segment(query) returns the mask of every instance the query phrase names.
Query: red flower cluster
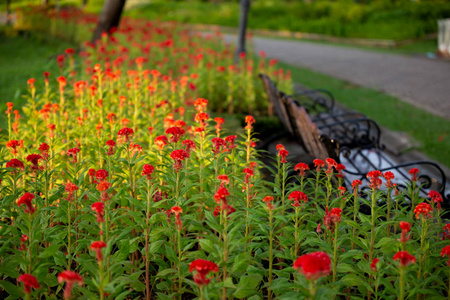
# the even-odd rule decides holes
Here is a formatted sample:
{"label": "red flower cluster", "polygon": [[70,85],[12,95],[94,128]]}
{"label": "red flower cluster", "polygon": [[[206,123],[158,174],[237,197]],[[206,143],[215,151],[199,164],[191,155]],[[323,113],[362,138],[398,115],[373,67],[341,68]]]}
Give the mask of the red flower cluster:
{"label": "red flower cluster", "polygon": [[102,181],[106,179],[109,175],[108,171],[107,171],[103,169],[100,169],[96,171],[95,176],[97,180]]}
{"label": "red flower cluster", "polygon": [[133,135],[134,133],[133,129],[125,127],[118,131],[118,142],[124,143],[128,143]]}
{"label": "red flower cluster", "polygon": [[379,259],[378,258],[374,258],[376,259],[372,259],[374,260],[372,261],[370,266],[372,271],[375,272],[377,272],[377,265],[379,261]]}
{"label": "red flower cluster", "polygon": [[[22,171],[24,170],[24,164],[19,160],[14,158],[7,162],[6,164],[6,168],[10,168],[19,169]],[[16,170],[12,171],[13,174],[17,172],[18,171],[14,171]]]}
{"label": "red flower cluster", "polygon": [[26,294],[30,294],[31,292],[31,288],[39,289],[40,287],[40,285],[36,277],[30,274],[23,274],[19,276],[17,280],[19,282],[23,282],[24,286],[24,293]]}
{"label": "red flower cluster", "polygon": [[316,280],[321,277],[328,276],[331,271],[331,260],[327,253],[319,251],[300,256],[294,263],[293,268],[297,270],[306,277],[307,280]]}
{"label": "red flower cluster", "polygon": [[414,211],[416,219],[419,219],[419,215],[421,215],[424,217],[428,217],[431,211],[433,210],[430,204],[423,202],[422,202],[415,207]]}
{"label": "red flower cluster", "polygon": [[305,163],[298,163],[294,168],[295,171],[300,172],[300,176],[305,176],[305,172],[306,170],[310,170],[309,166]]}
{"label": "red flower cluster", "polygon": [[158,148],[158,150],[163,150],[166,145],[168,144],[168,140],[166,136],[162,135],[159,136],[154,139],[154,143]]}
{"label": "red flower cluster", "polygon": [[252,168],[245,168],[243,171],[244,174],[246,174],[245,180],[245,184],[249,184],[249,179],[254,176],[254,172]]}
{"label": "red flower cluster", "polygon": [[109,140],[104,144],[109,147],[107,154],[109,156],[113,155],[115,152],[116,142],[113,140]]}
{"label": "red flower cluster", "polygon": [[410,169],[409,173],[411,176],[411,181],[415,182],[415,180],[416,182],[418,178],[417,176],[419,172],[419,169],[415,168],[411,168],[413,169]]}
{"label": "red flower cluster", "polygon": [[445,224],[447,225],[444,225],[443,229],[443,233],[442,240],[445,240],[450,239],[450,224]]}
{"label": "red flower cluster", "polygon": [[80,151],[80,149],[78,148],[72,148],[67,151],[67,155],[69,156],[73,156],[73,161],[71,162],[76,163],[78,162],[77,159],[77,155]]}
{"label": "red flower cluster", "polygon": [[341,164],[337,164],[335,167],[338,173],[337,175],[336,173],[336,177],[341,178],[345,177],[343,176],[345,175],[341,172],[344,171],[346,169],[345,165]]}
{"label": "red flower cluster", "polygon": [[212,143],[213,143],[212,147],[212,151],[215,156],[221,152],[224,147],[226,147],[226,141],[218,137],[216,137],[212,139]]}
{"label": "red flower cluster", "polygon": [[362,185],[362,181],[360,180],[353,180],[352,184],[352,188],[357,191],[360,185]]}
{"label": "red flower cluster", "polygon": [[400,267],[404,267],[410,265],[408,264],[414,263],[416,262],[416,258],[412,255],[410,254],[406,251],[399,251],[394,255],[393,260],[399,260],[400,264]]}
{"label": "red flower cluster", "polygon": [[381,171],[376,170],[368,172],[367,177],[370,180],[369,187],[375,190],[379,189],[381,187],[382,183],[381,179],[378,177],[383,177],[383,173]]}
{"label": "red flower cluster", "polygon": [[401,229],[402,230],[401,234],[400,243],[401,241],[404,245],[409,239],[409,235],[408,237],[407,234],[410,230],[411,228],[411,224],[407,222],[403,221],[401,221],[399,226]]}
{"label": "red flower cluster", "polygon": [[176,150],[172,151],[171,155],[170,155],[173,160],[175,161],[174,168],[176,172],[177,172],[182,169],[183,166],[182,163],[185,159],[190,157],[190,155],[188,152],[183,149],[178,149],[180,150]]}
{"label": "red flower cluster", "polygon": [[450,245],[445,246],[442,250],[441,253],[441,255],[442,257],[447,256],[449,257],[449,260],[447,261],[447,265],[450,266]]}
{"label": "red flower cluster", "polygon": [[336,161],[335,160],[331,158],[328,158],[325,160],[328,165],[328,169],[325,172],[328,176],[332,174],[333,173],[333,169],[331,168],[337,168],[337,164],[338,165]]}
{"label": "red flower cluster", "polygon": [[326,207],[325,215],[323,219],[325,227],[329,230],[333,231],[335,229],[335,225],[340,222],[341,222],[341,217],[342,209],[338,208],[333,208],[329,211],[328,212],[328,207]]}
{"label": "red flower cluster", "polygon": [[313,162],[316,168],[316,172],[320,172],[320,168],[324,167],[325,166],[325,162],[322,160],[318,159],[314,159],[314,161]]}
{"label": "red flower cluster", "polygon": [[41,166],[39,166],[39,160],[40,160],[44,158],[40,155],[38,154],[31,154],[26,157],[26,158],[29,163],[31,163],[31,169],[36,171],[41,170],[43,170],[43,167]]}
{"label": "red flower cluster", "polygon": [[92,210],[97,213],[97,221],[98,223],[102,223],[105,222],[104,217],[104,210],[105,206],[103,202],[96,202],[92,204],[91,207]]}
{"label": "red flower cluster", "polygon": [[389,188],[393,187],[393,185],[391,181],[395,178],[394,174],[392,172],[388,171],[386,173],[385,171],[384,177],[386,180],[386,187]]}
{"label": "red flower cluster", "polygon": [[19,207],[23,205],[25,205],[24,209],[25,213],[28,213],[33,214],[36,210],[37,209],[33,207],[31,201],[35,198],[34,194],[32,194],[28,192],[27,191],[24,195],[19,198],[18,203],[17,203]]}
{"label": "red flower cluster", "polygon": [[175,214],[175,224],[177,228],[177,230],[180,230],[180,232],[182,228],[182,224],[180,214],[183,213],[183,209],[182,208],[178,206],[173,206],[170,211],[174,214]]}
{"label": "red flower cluster", "polygon": [[69,270],[68,270],[61,272],[58,276],[58,282],[61,283],[66,282],[66,286],[64,292],[64,299],[67,300],[71,298],[72,289],[75,283],[76,283],[80,286],[81,286],[83,282],[83,278],[77,273]]}
{"label": "red flower cluster", "polygon": [[278,156],[281,157],[281,163],[287,163],[286,157],[288,156],[289,152],[287,150],[283,149],[278,152]]}
{"label": "red flower cluster", "polygon": [[435,203],[437,204],[437,208],[438,210],[441,209],[441,202],[443,202],[443,198],[442,198],[441,194],[435,191],[430,191],[428,195],[429,198],[431,198],[431,203]]}
{"label": "red flower cluster", "polygon": [[49,152],[50,148],[48,144],[44,143],[43,143],[39,146],[39,150],[40,150],[42,155],[45,160],[47,160],[49,155]]}
{"label": "red flower cluster", "polygon": [[6,146],[11,153],[15,156],[18,154],[17,147],[21,146],[20,145],[20,142],[17,140],[11,140],[6,143]]}
{"label": "red flower cluster", "polygon": [[268,210],[272,210],[274,207],[272,203],[272,202],[274,199],[275,198],[271,196],[268,196],[264,197],[262,201],[265,202],[266,202],[267,208]]}
{"label": "red flower cluster", "polygon": [[154,167],[152,165],[148,164],[144,164],[142,174],[140,175],[145,176],[146,176],[147,180],[151,180],[152,178],[151,176],[154,171]]}
{"label": "red flower cluster", "polygon": [[306,194],[302,192],[298,191],[295,191],[291,192],[288,198],[291,201],[293,201],[292,206],[297,207],[301,206],[300,201],[302,201],[305,203],[306,203],[308,199]]}
{"label": "red flower cluster", "polygon": [[166,134],[170,134],[171,135],[170,142],[174,143],[178,142],[181,137],[185,134],[185,130],[181,128],[177,127],[171,127],[166,130]]}
{"label": "red flower cluster", "polygon": [[195,269],[196,273],[195,275],[194,273],[194,280],[196,284],[200,287],[201,287],[205,286],[209,284],[210,280],[207,276],[210,272],[214,272],[214,273],[218,272],[218,265],[213,262],[207,260],[201,259],[197,259],[190,263],[189,268],[189,272],[193,272]]}
{"label": "red flower cluster", "polygon": [[95,241],[91,243],[90,248],[92,250],[96,252],[96,257],[98,262],[102,262],[103,259],[102,250],[104,248],[107,246],[105,242],[101,241]]}
{"label": "red flower cluster", "polygon": [[78,190],[79,189],[78,186],[73,183],[69,182],[65,185],[65,191],[68,192],[67,201],[72,202],[73,200],[73,196],[74,192]]}
{"label": "red flower cluster", "polygon": [[225,140],[227,143],[227,148],[230,150],[234,149],[235,147],[236,149],[236,145],[234,144],[237,137],[237,135],[231,135],[227,137],[226,136]]}
{"label": "red flower cluster", "polygon": [[247,115],[245,118],[245,123],[247,124],[245,128],[245,129],[250,130],[253,128],[252,125],[254,122],[255,124],[255,120],[251,115]]}
{"label": "red flower cluster", "polygon": [[195,150],[196,149],[196,145],[194,141],[187,139],[189,140],[186,140],[182,141],[182,144],[185,145],[186,149],[185,147],[186,153],[187,151],[189,155],[191,151],[191,150]]}

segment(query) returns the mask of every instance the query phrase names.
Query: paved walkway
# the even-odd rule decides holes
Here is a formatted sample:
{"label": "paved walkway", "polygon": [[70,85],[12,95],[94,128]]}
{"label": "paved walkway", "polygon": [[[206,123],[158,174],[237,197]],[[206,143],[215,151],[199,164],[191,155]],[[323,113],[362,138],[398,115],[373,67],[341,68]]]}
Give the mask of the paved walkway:
{"label": "paved walkway", "polygon": [[[264,50],[268,56],[293,65],[303,67],[341,79],[357,85],[370,88],[384,92],[444,118],[450,119],[450,62],[422,57],[418,57],[381,53],[343,47],[307,42],[254,37],[254,47],[256,51]],[[226,35],[226,41],[236,43],[236,36]]]}

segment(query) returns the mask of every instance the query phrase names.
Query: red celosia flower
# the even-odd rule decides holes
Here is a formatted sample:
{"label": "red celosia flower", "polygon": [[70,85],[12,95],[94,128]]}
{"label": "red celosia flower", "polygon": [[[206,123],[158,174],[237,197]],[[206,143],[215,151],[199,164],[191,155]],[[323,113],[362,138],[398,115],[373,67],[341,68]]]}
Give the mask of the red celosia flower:
{"label": "red celosia flower", "polygon": [[227,148],[231,150],[232,149],[236,148],[236,145],[234,144],[237,137],[237,135],[233,135],[226,137],[225,140],[227,143]]}
{"label": "red celosia flower", "polygon": [[291,204],[292,206],[297,207],[301,206],[300,201],[302,201],[305,203],[306,203],[308,199],[305,193],[298,191],[295,191],[291,192],[288,198],[289,200],[295,202]]}
{"label": "red celosia flower", "polygon": [[294,168],[295,171],[300,172],[300,176],[304,177],[303,176],[305,175],[305,171],[308,170],[310,170],[309,166],[305,163],[298,163]]}
{"label": "red celosia flower", "polygon": [[177,127],[171,127],[167,129],[165,133],[171,135],[170,141],[173,143],[179,142],[177,141],[185,134],[185,130],[181,128]]}
{"label": "red celosia flower", "polygon": [[23,208],[26,214],[27,213],[33,214],[36,210],[32,205],[31,201],[35,198],[34,194],[32,194],[28,192],[27,192],[22,196],[20,197],[17,203],[19,207],[23,205],[26,205]]}
{"label": "red celosia flower", "polygon": [[182,144],[186,146],[185,150],[190,154],[191,150],[195,150],[196,148],[195,142],[194,142],[191,140],[186,140],[182,141]]}
{"label": "red celosia flower", "polygon": [[101,191],[101,192],[105,191],[110,187],[110,183],[106,181],[103,181],[99,182],[97,186],[97,190]]}
{"label": "red celosia flower", "polygon": [[278,156],[281,157],[281,163],[287,163],[286,158],[288,156],[289,152],[287,150],[283,149],[279,151]]}
{"label": "red celosia flower", "polygon": [[102,223],[105,222],[104,217],[104,208],[105,206],[103,202],[96,202],[91,205],[91,209],[97,213],[97,221],[98,223]]}
{"label": "red celosia flower", "polygon": [[408,264],[414,263],[416,262],[416,258],[412,255],[410,254],[406,251],[399,251],[394,255],[393,260],[399,260],[400,264],[400,267],[404,267],[410,265]]}
{"label": "red celosia flower", "polygon": [[103,260],[102,249],[106,247],[107,245],[105,242],[101,241],[95,241],[91,243],[90,248],[92,250],[96,252],[97,261],[100,262]]}
{"label": "red celosia flower", "polygon": [[264,197],[262,201],[265,202],[266,202],[267,208],[267,209],[272,210],[274,207],[272,203],[272,202],[274,199],[275,198],[271,196],[268,196]]}
{"label": "red celosia flower", "polygon": [[61,283],[66,282],[66,286],[64,292],[64,299],[67,300],[71,298],[72,289],[75,283],[77,283],[80,287],[83,283],[83,279],[78,273],[68,270],[64,271],[62,271],[58,276],[58,282]]}
{"label": "red celosia flower", "polygon": [[183,168],[182,163],[185,159],[190,157],[189,153],[183,149],[180,149],[172,151],[171,156],[171,158],[175,161],[174,168],[176,172],[177,172]]}
{"label": "red celosia flower", "polygon": [[325,162],[322,160],[318,159],[314,159],[314,161],[313,162],[316,168],[316,171],[319,172],[320,172],[320,168],[324,167],[325,166]]}
{"label": "red celosia flower", "polygon": [[220,186],[216,192],[214,196],[215,201],[219,204],[222,203],[228,204],[227,203],[227,198],[230,194],[227,188]]}
{"label": "red celosia flower", "polygon": [[49,153],[50,148],[48,144],[44,143],[43,143],[39,146],[39,150],[40,150],[42,155],[44,159],[48,159]]}
{"label": "red celosia flower", "polygon": [[69,193],[68,194],[67,201],[72,202],[73,200],[73,193],[79,189],[77,185],[73,184],[75,183],[68,182],[65,186],[65,191]]}
{"label": "red celosia flower", "polygon": [[[12,168],[19,169],[23,171],[24,169],[24,164],[19,160],[14,158],[12,159],[6,163],[6,168]],[[14,171],[13,171],[14,173],[16,172]]]}
{"label": "red celosia flower", "polygon": [[418,172],[419,174],[419,169],[415,168],[411,168],[413,169],[410,169],[409,173],[411,176],[411,181],[415,182],[415,180],[416,182],[418,178],[417,177]]}
{"label": "red celosia flower", "polygon": [[447,261],[447,265],[450,266],[450,245],[445,246],[442,250],[441,253],[441,255],[442,257],[447,256],[449,257],[449,260]]}
{"label": "red celosia flower", "polygon": [[338,188],[339,192],[340,190],[340,195],[341,197],[344,196],[345,192],[346,192],[346,188],[342,186],[341,186],[339,187]]}
{"label": "red celosia flower", "polygon": [[353,180],[352,184],[352,188],[358,190],[358,188],[362,183],[362,181],[360,180]]}
{"label": "red celosia flower", "polygon": [[382,183],[381,179],[378,178],[383,176],[383,174],[381,171],[375,170],[367,173],[367,178],[370,180],[369,187],[375,190],[380,188]]}
{"label": "red celosia flower", "polygon": [[376,259],[372,259],[374,260],[372,261],[370,266],[372,271],[375,272],[377,272],[377,265],[379,261],[379,259],[378,258],[374,258]]}
{"label": "red celosia flower", "polygon": [[27,161],[31,163],[31,169],[34,170],[41,170],[44,168],[39,166],[39,160],[43,159],[43,157],[41,155],[37,154],[31,154],[26,157]]}
{"label": "red celosia flower", "polygon": [[203,98],[199,98],[195,100],[194,105],[195,106],[197,111],[202,112],[203,112],[203,111],[206,107],[208,103],[208,100]]}
{"label": "red celosia flower", "polygon": [[399,227],[402,229],[400,241],[404,244],[409,240],[409,236],[407,236],[407,233],[410,231],[411,225],[410,223],[403,221],[401,221]]}
{"label": "red celosia flower", "polygon": [[30,274],[23,274],[19,276],[17,280],[19,282],[23,282],[24,286],[24,293],[27,294],[31,294],[31,288],[38,289],[40,288],[40,285],[36,277]]}
{"label": "red celosia flower", "polygon": [[255,119],[250,115],[249,115],[245,117],[245,123],[247,124],[245,128],[246,129],[250,130],[251,128],[252,130],[252,124],[255,123]]}
{"label": "red celosia flower", "polygon": [[331,271],[331,260],[327,253],[319,251],[300,256],[293,264],[293,268],[298,271],[305,276],[307,280],[316,280],[321,277],[328,276]]}
{"label": "red celosia flower", "polygon": [[220,130],[221,132],[222,125],[225,121],[224,119],[220,117],[216,117],[215,119],[214,117],[214,121],[216,122],[215,130],[216,128],[216,133],[219,137],[220,134]]}
{"label": "red celosia flower", "polygon": [[286,150],[285,149],[284,145],[280,144],[277,144],[276,147],[276,151],[278,152],[282,150]]}
{"label": "red celosia flower", "polygon": [[418,218],[419,220],[419,215],[421,215],[424,217],[428,217],[430,212],[432,211],[432,208],[430,204],[424,202],[419,204],[415,207],[414,212],[417,220]]}
{"label": "red celosia flower", "polygon": [[76,147],[71,149],[70,148],[67,152],[68,157],[69,156],[73,156],[73,161],[71,162],[76,163],[78,162],[77,159],[77,155],[80,151],[80,149]]}
{"label": "red celosia flower", "polygon": [[133,129],[125,127],[118,131],[118,141],[124,143],[128,143],[133,135],[134,133]]}
{"label": "red celosia flower", "polygon": [[332,231],[335,229],[335,225],[341,221],[341,216],[342,210],[339,208],[332,208],[331,211],[328,211],[328,207],[326,207],[325,215],[323,219],[324,221],[324,225],[325,225],[327,229]]}
{"label": "red celosia flower", "polygon": [[216,218],[221,212],[225,212],[227,216],[236,211],[231,205],[226,204],[222,204],[222,205],[215,207],[213,214]]}
{"label": "red celosia flower", "polygon": [[341,178],[345,177],[343,176],[345,175],[341,172],[343,171],[347,168],[344,167],[346,166],[342,164],[337,164],[336,167],[335,167],[338,172],[338,174],[336,174],[336,177]]}
{"label": "red celosia flower", "polygon": [[158,148],[159,150],[163,150],[165,146],[166,145],[168,144],[168,140],[166,136],[162,135],[159,136],[154,139],[154,143]]}
{"label": "red celosia flower", "polygon": [[182,208],[178,206],[175,206],[171,208],[171,211],[174,215],[175,213],[175,223],[178,231],[182,229],[182,226],[180,214],[184,212],[183,211]]}
{"label": "red celosia flower", "polygon": [[20,145],[20,142],[17,140],[11,140],[6,143],[6,146],[9,150],[14,156],[18,154],[17,147],[21,146]]}
{"label": "red celosia flower", "polygon": [[189,268],[189,272],[194,272],[192,271],[196,270],[196,274],[194,274],[194,280],[197,285],[201,287],[207,285],[210,281],[210,279],[205,277],[211,272],[215,272],[214,273],[218,272],[218,265],[213,262],[202,259],[197,259],[190,263]]}
{"label": "red celosia flower", "polygon": [[6,103],[7,107],[7,110],[4,112],[9,115],[9,113],[10,115],[13,109],[13,104],[12,102],[8,102]]}
{"label": "red celosia flower", "polygon": [[220,186],[222,187],[226,184],[229,184],[229,179],[227,175],[223,174],[224,175],[219,175],[217,179],[220,180],[221,180],[221,182]]}
{"label": "red celosia flower", "polygon": [[332,167],[336,168],[338,164],[337,163],[334,159],[330,158],[328,158],[324,161],[328,164],[328,170],[325,172],[329,174],[332,173]]}
{"label": "red celosia flower", "polygon": [[149,164],[145,164],[143,167],[143,171],[141,175],[144,176],[146,176],[147,180],[151,180],[152,178],[151,176],[154,171],[154,167],[153,166]]}
{"label": "red celosia flower", "polygon": [[250,183],[249,182],[250,177],[253,177],[254,176],[254,172],[252,168],[245,168],[243,171],[244,174],[246,174],[245,181],[246,184]]}
{"label": "red celosia flower", "polygon": [[212,147],[212,151],[214,155],[216,155],[220,153],[224,146],[225,148],[226,144],[225,140],[224,140],[220,138],[216,137],[212,139],[212,143],[213,143]]}
{"label": "red celosia flower", "polygon": [[115,153],[116,142],[113,140],[109,140],[104,144],[109,147],[109,149],[107,153],[107,155],[111,156],[112,155]]}
{"label": "red celosia flower", "polygon": [[450,224],[445,224],[447,225],[444,225],[443,229],[443,233],[442,240],[450,239]]}
{"label": "red celosia flower", "polygon": [[389,188],[393,186],[391,182],[391,180],[395,178],[394,174],[392,172],[388,171],[386,173],[385,171],[384,177],[386,180],[386,187]]}
{"label": "red celosia flower", "polygon": [[28,240],[28,236],[25,234],[24,233],[20,239],[21,243],[20,244],[19,250],[22,251],[26,251],[27,249],[27,247],[25,243]]}
{"label": "red celosia flower", "polygon": [[432,191],[429,192],[428,197],[431,198],[431,203],[436,203],[437,205],[437,207],[438,211],[441,207],[441,202],[443,202],[443,199],[440,193],[432,190]]}
{"label": "red celosia flower", "polygon": [[106,179],[109,175],[108,171],[107,171],[103,169],[100,169],[96,171],[95,176],[97,180],[102,181]]}

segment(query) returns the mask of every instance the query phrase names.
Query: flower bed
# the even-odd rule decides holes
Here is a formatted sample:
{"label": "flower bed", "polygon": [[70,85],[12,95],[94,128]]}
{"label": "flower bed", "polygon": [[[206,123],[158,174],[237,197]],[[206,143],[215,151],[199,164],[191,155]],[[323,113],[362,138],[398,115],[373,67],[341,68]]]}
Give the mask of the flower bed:
{"label": "flower bed", "polygon": [[[245,128],[238,132],[227,132],[223,118],[210,119],[211,108],[229,110],[218,97],[224,73],[217,68],[231,64],[231,51],[212,37],[191,36],[171,22],[162,27],[136,20],[133,26],[127,22],[111,37],[106,36],[95,46],[90,45],[77,57],[71,49],[57,59],[61,67],[59,75],[44,73],[42,79],[29,79],[28,103],[23,109],[25,121],[10,102],[5,109],[9,124],[6,146],[0,149],[2,160],[0,195],[1,206],[0,253],[1,298],[30,298],[155,299],[216,299],[220,298],[279,299],[350,297],[369,298],[448,297],[450,227],[441,221],[440,194],[430,193],[430,200],[420,198],[416,187],[417,169],[411,169],[412,184],[406,192],[398,192],[391,182],[393,173],[369,172],[370,186],[362,191],[361,182],[355,181],[350,192],[341,186],[344,167],[329,159],[315,162],[316,170],[303,163],[290,164],[288,149],[277,145],[278,155],[273,167],[273,181],[264,181],[260,175],[263,165],[258,161],[253,128],[256,119],[249,115],[245,118]],[[227,78],[236,80],[236,93],[253,79],[252,61],[242,57],[238,71]],[[259,101],[256,97],[245,105],[233,98],[231,111],[251,109]],[[361,204],[369,209],[370,216],[360,212]],[[292,169],[298,172],[294,179],[287,176]],[[203,98],[211,91],[212,100]],[[410,200],[414,209],[408,210]],[[189,56],[195,63],[186,62]]]}

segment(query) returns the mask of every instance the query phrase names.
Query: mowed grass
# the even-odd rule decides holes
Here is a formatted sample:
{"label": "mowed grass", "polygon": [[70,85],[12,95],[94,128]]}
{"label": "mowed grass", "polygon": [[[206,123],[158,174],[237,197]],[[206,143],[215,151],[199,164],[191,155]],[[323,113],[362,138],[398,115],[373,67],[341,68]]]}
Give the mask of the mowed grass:
{"label": "mowed grass", "polygon": [[43,88],[44,82],[43,72],[48,70],[51,74],[50,79],[55,81],[59,74],[59,70],[56,61],[56,56],[64,52],[65,49],[75,46],[73,44],[56,39],[37,35],[8,36],[0,31],[0,128],[5,132],[7,128],[7,120],[4,112],[6,109],[6,102],[13,102],[15,110],[24,104],[25,100],[22,96],[28,93],[27,79],[35,78],[37,88]]}
{"label": "mowed grass", "polygon": [[291,70],[293,81],[298,82],[312,88],[325,88],[332,92],[339,103],[346,107],[363,113],[381,125],[391,130],[405,132],[408,134],[420,144],[418,149],[433,159],[449,167],[450,167],[450,156],[448,152],[450,148],[450,140],[449,135],[450,125],[450,121],[434,115],[402,101],[396,98],[372,89],[356,86],[344,81],[303,68],[289,65],[279,62],[280,67]]}

